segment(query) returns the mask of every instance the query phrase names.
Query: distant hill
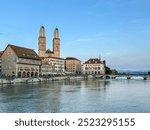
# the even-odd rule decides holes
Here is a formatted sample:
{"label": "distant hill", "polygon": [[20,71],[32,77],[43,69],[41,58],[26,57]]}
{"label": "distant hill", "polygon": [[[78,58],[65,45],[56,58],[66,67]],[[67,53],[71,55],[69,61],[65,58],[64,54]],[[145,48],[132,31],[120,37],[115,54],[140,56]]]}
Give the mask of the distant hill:
{"label": "distant hill", "polygon": [[148,72],[148,70],[141,70],[143,71],[137,70],[118,70],[119,73],[134,74],[147,74]]}

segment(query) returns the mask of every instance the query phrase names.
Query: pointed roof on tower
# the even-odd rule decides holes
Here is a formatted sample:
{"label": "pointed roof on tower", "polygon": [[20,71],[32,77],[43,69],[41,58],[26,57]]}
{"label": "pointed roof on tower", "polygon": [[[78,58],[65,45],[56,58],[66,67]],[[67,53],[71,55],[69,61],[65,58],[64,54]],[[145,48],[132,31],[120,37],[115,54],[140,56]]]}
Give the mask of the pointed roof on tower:
{"label": "pointed roof on tower", "polygon": [[40,29],[40,33],[38,34],[42,37],[45,37],[45,29],[43,25],[42,25]]}
{"label": "pointed roof on tower", "polygon": [[54,31],[54,38],[59,38],[59,31],[57,27],[56,27]]}

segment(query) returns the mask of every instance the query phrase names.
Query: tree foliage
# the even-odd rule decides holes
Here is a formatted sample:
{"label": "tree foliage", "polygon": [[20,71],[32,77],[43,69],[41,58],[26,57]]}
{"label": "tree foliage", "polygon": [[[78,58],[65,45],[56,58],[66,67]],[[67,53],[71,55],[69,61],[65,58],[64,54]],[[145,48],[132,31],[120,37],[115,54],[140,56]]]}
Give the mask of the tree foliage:
{"label": "tree foliage", "polygon": [[112,71],[111,74],[114,75],[118,75],[118,71],[116,69],[112,69],[114,70],[110,70]]}
{"label": "tree foliage", "polygon": [[107,74],[111,74],[112,72],[110,68],[106,66],[105,69],[105,73]]}

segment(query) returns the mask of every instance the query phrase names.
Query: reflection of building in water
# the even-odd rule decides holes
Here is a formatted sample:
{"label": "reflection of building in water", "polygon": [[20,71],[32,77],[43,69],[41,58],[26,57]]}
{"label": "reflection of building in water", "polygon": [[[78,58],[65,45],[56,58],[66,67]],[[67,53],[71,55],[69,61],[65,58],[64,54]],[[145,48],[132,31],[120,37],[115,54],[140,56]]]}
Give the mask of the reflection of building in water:
{"label": "reflection of building in water", "polygon": [[67,57],[65,60],[65,67],[66,73],[80,74],[81,74],[81,61],[79,59],[72,57]]}
{"label": "reflection of building in water", "polygon": [[83,74],[105,74],[105,63],[106,65],[105,61],[101,61],[100,59],[96,58],[94,59],[90,59],[84,63],[83,64],[83,69],[82,67],[83,71]]}
{"label": "reflection of building in water", "polygon": [[[60,112],[61,106],[60,107],[61,101],[61,93],[62,89],[61,85],[64,83],[54,82],[50,82],[49,84],[45,83],[31,84],[23,84],[20,86],[16,84],[10,84],[12,85],[5,84],[5,87],[0,87],[0,93],[4,93],[7,98],[2,99],[6,103],[4,103],[2,108],[1,109],[5,112],[19,113],[26,112],[49,112],[56,113]],[[42,88],[42,92],[41,90]],[[9,102],[9,106],[8,104]]]}
{"label": "reflection of building in water", "polygon": [[34,50],[30,49],[9,44],[4,51],[1,57],[2,63],[1,62],[2,70],[2,74],[8,76],[25,77],[31,77],[38,76],[39,74],[39,69],[41,62],[41,61],[39,57]]}
{"label": "reflection of building in water", "polygon": [[64,83],[64,85],[77,86],[81,86],[81,81],[79,80],[65,80]]}
{"label": "reflection of building in water", "polygon": [[107,87],[110,83],[111,82],[106,80],[102,80],[94,79],[95,80],[91,79],[87,79],[89,80],[85,80],[84,84],[85,82],[85,87],[93,89],[98,88],[96,89],[103,90],[101,89],[105,90],[106,89],[106,85]]}
{"label": "reflection of building in water", "polygon": [[[48,85],[47,82],[44,86],[45,86],[45,90],[42,94],[40,90],[37,95],[42,99],[40,100],[43,100],[43,102],[41,102],[41,104],[39,108],[34,108],[39,110],[36,111],[47,112],[56,113],[60,112],[61,106],[60,107],[61,101],[61,90],[62,92],[61,88],[62,90],[61,85],[62,85],[59,81],[57,82],[50,82]],[[43,87],[43,83],[42,85],[41,83],[41,87]]]}
{"label": "reflection of building in water", "polygon": [[41,26],[39,34],[38,45],[39,50],[38,53],[42,60],[41,71],[41,75],[59,74],[63,74],[65,70],[64,67],[64,59],[62,58],[60,58],[60,43],[59,32],[58,28],[55,28],[54,33],[53,43],[53,47],[52,51],[49,49],[46,50],[46,41],[45,30],[44,26]]}

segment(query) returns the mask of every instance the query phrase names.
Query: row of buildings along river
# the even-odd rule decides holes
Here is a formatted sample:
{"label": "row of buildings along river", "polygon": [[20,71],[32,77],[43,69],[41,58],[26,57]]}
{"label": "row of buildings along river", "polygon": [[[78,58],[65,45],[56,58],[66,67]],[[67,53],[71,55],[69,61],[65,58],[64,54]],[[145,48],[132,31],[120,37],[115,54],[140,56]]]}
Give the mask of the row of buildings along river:
{"label": "row of buildings along river", "polygon": [[58,28],[55,28],[54,33],[53,44],[53,48],[52,50],[48,49],[46,49],[46,41],[45,30],[44,26],[41,26],[39,34],[38,43],[38,54],[32,49],[24,47],[8,44],[4,50],[0,52],[0,76],[23,77],[31,77],[46,76],[55,75],[76,74],[105,74],[105,61],[102,61],[98,58],[91,58],[82,64],[80,60],[76,58],[72,57],[61,58],[60,55],[61,50],[60,45],[59,31]]}

